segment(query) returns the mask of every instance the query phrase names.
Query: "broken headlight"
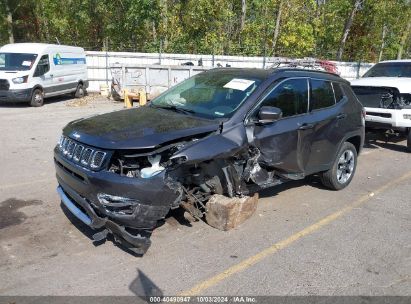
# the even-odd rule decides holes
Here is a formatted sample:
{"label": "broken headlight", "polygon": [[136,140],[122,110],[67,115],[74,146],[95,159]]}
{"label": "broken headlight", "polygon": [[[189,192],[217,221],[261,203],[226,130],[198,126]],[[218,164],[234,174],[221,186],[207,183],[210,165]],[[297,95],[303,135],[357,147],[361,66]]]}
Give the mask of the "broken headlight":
{"label": "broken headlight", "polygon": [[116,196],[111,195],[103,193],[98,193],[97,196],[98,199],[101,204],[107,212],[112,213],[127,215],[133,214],[136,209],[137,207],[138,209],[140,205],[139,201],[131,198]]}

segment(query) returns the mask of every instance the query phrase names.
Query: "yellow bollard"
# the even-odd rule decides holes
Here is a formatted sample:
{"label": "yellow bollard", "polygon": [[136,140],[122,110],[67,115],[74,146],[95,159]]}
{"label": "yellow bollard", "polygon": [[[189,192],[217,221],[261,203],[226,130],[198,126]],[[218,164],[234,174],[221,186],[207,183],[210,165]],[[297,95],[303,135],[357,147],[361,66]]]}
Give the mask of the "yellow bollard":
{"label": "yellow bollard", "polygon": [[139,105],[142,106],[146,105],[147,101],[147,99],[146,92],[144,90],[140,90],[138,96],[139,94]]}
{"label": "yellow bollard", "polygon": [[131,97],[130,99],[129,93],[127,89],[124,89],[124,104],[125,108],[129,108],[133,107],[133,102]]}

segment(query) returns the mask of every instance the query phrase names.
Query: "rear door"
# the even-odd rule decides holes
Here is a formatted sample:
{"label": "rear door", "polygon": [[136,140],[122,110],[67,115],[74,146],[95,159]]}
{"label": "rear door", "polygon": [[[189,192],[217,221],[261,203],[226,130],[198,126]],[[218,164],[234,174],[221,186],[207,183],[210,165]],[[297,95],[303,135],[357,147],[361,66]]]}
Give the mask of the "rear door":
{"label": "rear door", "polygon": [[310,79],[310,95],[309,118],[310,122],[315,122],[312,138],[311,151],[307,166],[307,173],[312,173],[327,170],[331,164],[333,162],[341,141],[345,133],[344,125],[347,118],[343,105],[345,104],[343,99],[345,98],[342,94],[341,89],[338,83],[322,79]]}
{"label": "rear door", "polygon": [[259,161],[264,165],[275,168],[288,174],[290,178],[299,178],[304,175],[305,169],[310,151],[310,145],[313,127],[309,122],[308,109],[308,78],[292,78],[283,81],[271,88],[263,98],[254,112],[255,120],[259,109],[263,106],[270,106],[280,108],[283,113],[283,118],[268,124],[262,124],[256,123],[254,127],[254,134],[253,143],[260,151],[261,155]]}

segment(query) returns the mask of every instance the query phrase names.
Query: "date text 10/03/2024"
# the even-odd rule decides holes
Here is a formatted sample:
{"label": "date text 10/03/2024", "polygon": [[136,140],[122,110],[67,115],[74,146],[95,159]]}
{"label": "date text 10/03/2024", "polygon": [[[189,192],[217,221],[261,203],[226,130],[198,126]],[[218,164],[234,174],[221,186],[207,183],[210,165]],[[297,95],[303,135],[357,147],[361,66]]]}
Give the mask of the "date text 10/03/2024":
{"label": "date text 10/03/2024", "polygon": [[157,297],[150,297],[149,300],[150,303],[160,303],[164,302],[175,303],[229,303],[227,302],[234,303],[255,303],[257,298],[246,296],[234,296],[230,297],[224,296],[198,296],[194,297],[186,296],[159,296]]}

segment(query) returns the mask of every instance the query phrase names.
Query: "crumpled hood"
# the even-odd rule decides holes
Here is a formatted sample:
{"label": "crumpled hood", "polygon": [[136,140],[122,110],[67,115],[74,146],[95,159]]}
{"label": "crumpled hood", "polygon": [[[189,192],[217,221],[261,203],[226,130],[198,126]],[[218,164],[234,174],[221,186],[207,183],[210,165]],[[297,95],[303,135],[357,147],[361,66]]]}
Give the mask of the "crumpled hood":
{"label": "crumpled hood", "polygon": [[76,140],[85,144],[103,149],[147,149],[154,148],[162,144],[182,138],[210,132],[218,130],[219,126],[219,121],[215,120],[208,120],[167,110],[154,108],[147,106],[143,107],[117,111],[74,121],[68,124],[63,130],[64,135],[68,136]]}
{"label": "crumpled hood", "polygon": [[350,82],[352,86],[358,86],[381,87],[391,87],[396,88],[398,89],[400,93],[411,93],[411,78],[401,77],[365,77],[359,79],[353,80]]}

